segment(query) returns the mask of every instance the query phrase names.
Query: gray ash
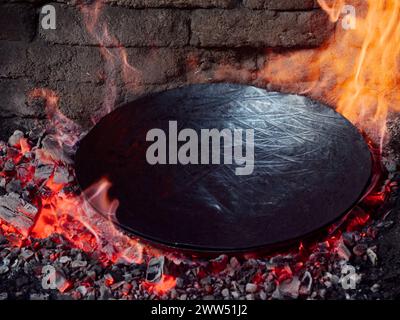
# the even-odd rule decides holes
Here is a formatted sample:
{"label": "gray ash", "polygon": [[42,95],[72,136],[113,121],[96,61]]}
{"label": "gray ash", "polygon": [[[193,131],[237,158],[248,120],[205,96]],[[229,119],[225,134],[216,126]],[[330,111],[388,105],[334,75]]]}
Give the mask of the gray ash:
{"label": "gray ash", "polygon": [[[87,209],[81,201],[71,163],[66,162],[63,151],[46,150],[39,140],[35,145],[18,132],[6,143],[0,143],[0,299],[187,299],[211,300],[216,299],[251,300],[288,299],[379,299],[396,297],[400,290],[397,282],[400,260],[397,256],[399,222],[398,217],[398,186],[400,175],[396,171],[397,165],[389,159],[383,159],[389,171],[387,180],[382,185],[382,190],[371,194],[367,202],[359,208],[347,222],[320,242],[303,244],[284,253],[232,256],[222,255],[216,258],[195,258],[178,253],[162,252],[127,236],[116,230],[108,230],[93,213],[77,217],[77,213],[86,214]],[[93,224],[89,226],[81,223],[90,218]]]}

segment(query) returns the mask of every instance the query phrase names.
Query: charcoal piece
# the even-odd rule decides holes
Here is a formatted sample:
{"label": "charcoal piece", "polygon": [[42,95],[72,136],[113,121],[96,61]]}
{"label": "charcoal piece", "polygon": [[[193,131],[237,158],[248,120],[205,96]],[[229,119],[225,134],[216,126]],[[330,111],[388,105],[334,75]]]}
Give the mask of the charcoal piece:
{"label": "charcoal piece", "polygon": [[54,182],[58,184],[66,184],[72,181],[73,177],[69,174],[68,168],[64,167],[58,166],[55,171],[54,174]]}
{"label": "charcoal piece", "polygon": [[66,164],[71,164],[71,160],[69,154],[71,152],[67,146],[62,146],[56,137],[51,135],[47,135],[42,141],[42,147],[49,156],[55,161],[61,161]]}
{"label": "charcoal piece", "polygon": [[155,283],[160,281],[162,278],[164,271],[165,256],[161,256],[152,259],[149,261],[146,273],[146,281]]}
{"label": "charcoal piece", "polygon": [[35,206],[23,200],[19,195],[14,193],[10,193],[0,197],[0,219],[6,222],[18,230],[22,235],[27,236],[31,227],[33,226],[38,210]]}
{"label": "charcoal piece", "polygon": [[[370,151],[361,134],[351,123],[331,108],[301,96],[270,92],[253,87],[227,84],[206,84],[189,86],[143,97],[117,109],[102,119],[81,142],[75,160],[77,179],[83,191],[104,176],[112,183],[109,196],[120,200],[114,221],[119,226],[135,235],[159,244],[199,251],[239,251],[273,247],[296,240],[331,224],[341,217],[360,199],[369,183],[372,169],[372,161]],[[231,129],[254,130],[254,169],[249,175],[237,175],[237,169],[241,167],[237,162],[221,164],[162,164],[150,165],[146,159],[146,152],[153,142],[146,142],[146,135],[151,129],[158,128],[164,130],[168,136],[171,121],[176,121],[179,133],[184,128],[192,128],[200,135],[200,129]],[[225,149],[221,149],[220,161],[224,160]]]}
{"label": "charcoal piece", "polygon": [[42,166],[38,166],[35,170],[34,176],[35,180],[42,181],[48,179],[52,175],[54,170],[54,166],[52,165],[40,165]]}
{"label": "charcoal piece", "polygon": [[15,165],[13,161],[14,160],[9,159],[5,162],[4,167],[4,171],[6,172],[10,172],[14,170],[15,169]]}
{"label": "charcoal piece", "polygon": [[6,192],[9,193],[16,193],[18,194],[22,193],[22,188],[21,181],[20,181],[16,179],[12,179],[6,186]]}
{"label": "charcoal piece", "polygon": [[4,177],[0,177],[0,188],[5,188],[6,184],[6,179]]}

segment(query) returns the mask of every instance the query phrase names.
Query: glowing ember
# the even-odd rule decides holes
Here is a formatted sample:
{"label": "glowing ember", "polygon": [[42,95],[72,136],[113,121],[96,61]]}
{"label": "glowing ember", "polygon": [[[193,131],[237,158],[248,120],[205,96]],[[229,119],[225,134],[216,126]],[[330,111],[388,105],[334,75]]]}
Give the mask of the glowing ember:
{"label": "glowing ember", "polygon": [[[305,50],[283,55],[275,54],[266,67],[259,74],[265,82],[284,89],[310,95],[336,105],[338,110],[382,146],[386,127],[386,119],[390,111],[400,111],[399,80],[400,24],[400,2],[396,0],[367,0],[368,11],[362,12],[362,3],[357,7],[356,30],[341,30],[339,25],[335,35],[321,50]],[[51,134],[42,147],[30,145],[28,139],[22,138],[12,148],[0,144],[0,163],[2,167],[9,165],[10,169],[0,171],[0,178],[8,183],[14,179],[20,182],[22,188],[29,191],[27,196],[39,210],[31,226],[25,233],[4,220],[0,220],[0,228],[11,244],[20,247],[37,238],[41,239],[60,234],[74,246],[96,257],[106,265],[123,262],[128,263],[139,263],[162,253],[116,230],[112,220],[119,202],[108,198],[109,183],[106,178],[92,186],[89,191],[97,206],[108,213],[108,217],[102,216],[88,204],[85,198],[77,192],[75,180],[60,181],[57,175],[57,169],[65,169],[67,173],[73,176],[73,169],[65,148],[73,151],[82,134],[82,130],[58,110],[59,96],[51,90],[38,88],[29,93],[30,99],[45,99],[49,123],[48,130]],[[372,191],[348,216],[344,225],[340,224],[331,227],[320,243],[303,242],[286,256],[277,254],[255,263],[261,265],[261,272],[251,275],[251,281],[256,286],[263,281],[268,281],[278,288],[289,280],[301,277],[302,284],[330,268],[325,265],[340,255],[341,267],[348,257],[344,242],[365,237],[372,232],[368,227],[372,213],[380,211],[391,189],[387,185],[381,190]],[[133,90],[140,73],[129,64],[126,50],[108,32],[106,24],[99,22],[102,5],[100,0],[92,6],[82,6],[82,12],[89,31],[99,42],[101,51],[107,62],[107,113],[113,108],[116,96],[114,75],[116,66],[122,66],[125,81]],[[192,257],[185,262],[194,265],[191,271],[200,282],[211,275],[236,275],[241,269],[239,261],[222,256],[206,263]],[[177,280],[174,276],[163,274],[159,283],[141,282],[146,289],[159,295],[165,294],[176,286]],[[338,21],[344,0],[332,1],[319,0],[320,5],[327,11],[333,21]],[[67,280],[59,290],[66,291],[73,285]],[[311,283],[297,290],[304,293],[310,291]],[[115,286],[114,278],[106,278],[106,286]],[[48,176],[38,170],[47,166],[51,168]],[[252,258],[243,263],[245,269],[254,262]],[[213,291],[209,284],[205,284],[205,290]],[[351,233],[351,240],[346,240],[346,233]],[[246,70],[242,70],[240,76],[247,76]],[[191,65],[197,63],[190,58]],[[59,259],[56,254],[51,259]]]}
{"label": "glowing ember", "polygon": [[161,279],[158,283],[154,284],[150,283],[149,282],[145,283],[145,286],[149,291],[154,292],[159,295],[162,295],[167,292],[174,288],[176,284],[176,279],[172,276],[167,275],[163,275]]}
{"label": "glowing ember", "polygon": [[[63,167],[72,170],[70,166],[58,161],[49,161],[50,157],[45,156],[45,165],[52,163],[54,167],[53,172],[43,181],[34,180],[36,166],[28,166],[29,170],[24,171],[25,175],[21,181],[24,186],[32,183],[36,186],[31,195],[39,210],[34,224],[30,230],[29,234],[23,235],[11,225],[0,221],[0,228],[14,246],[22,246],[36,238],[53,238],[55,234],[60,234],[74,247],[81,249],[102,261],[104,266],[116,263],[141,263],[153,257],[157,257],[161,252],[147,246],[115,229],[112,219],[119,202],[108,198],[108,192],[110,185],[107,179],[103,179],[91,187],[87,194],[96,203],[96,207],[108,213],[108,217],[101,215],[88,204],[85,198],[74,191],[75,180],[65,183],[57,183],[56,171]],[[385,195],[391,192],[388,186],[379,191],[371,193],[347,217],[345,225],[331,229],[329,234],[323,242],[317,243],[307,240],[301,243],[298,249],[293,249],[285,257],[279,254],[263,258],[270,261],[267,267],[268,279],[262,268],[251,277],[251,283],[256,287],[264,281],[270,281],[283,288],[293,279],[296,279],[312,268],[317,272],[323,265],[323,261],[329,261],[338,256],[342,259],[348,259],[348,250],[343,244],[342,232],[358,233],[360,238],[368,236],[368,231],[359,232],[371,219],[370,213],[377,211],[385,201]],[[240,264],[224,255],[207,262],[199,258],[191,257],[176,259],[173,253],[164,253],[178,269],[182,262],[191,267],[199,282],[211,276],[220,276],[237,272]],[[172,290],[177,284],[176,276],[160,273],[160,280],[151,283],[142,278],[141,286],[150,293],[159,296],[163,296]],[[17,153],[8,153],[16,163],[16,167],[40,161],[48,151],[33,147],[31,152],[23,156],[21,146]],[[67,292],[75,286],[70,280],[65,279],[62,286],[58,288],[61,292]],[[103,283],[111,288],[121,285],[111,276],[106,276]],[[5,176],[9,182],[15,173],[9,173],[1,172],[0,176]],[[57,261],[60,257],[56,254],[51,257],[52,261]],[[246,256],[249,262],[259,255]],[[370,211],[366,211],[361,208],[367,204]],[[204,290],[212,290],[207,285]],[[36,159],[28,158],[35,155]],[[124,290],[129,291],[128,285]],[[284,263],[278,261],[285,261],[289,261]]]}

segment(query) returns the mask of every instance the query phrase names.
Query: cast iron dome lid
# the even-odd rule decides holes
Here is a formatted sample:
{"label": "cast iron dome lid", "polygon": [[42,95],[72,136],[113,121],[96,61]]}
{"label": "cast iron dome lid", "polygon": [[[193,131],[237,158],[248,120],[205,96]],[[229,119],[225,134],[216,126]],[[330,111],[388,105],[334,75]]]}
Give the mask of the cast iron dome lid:
{"label": "cast iron dome lid", "polygon": [[[198,251],[240,251],[266,248],[300,238],[332,223],[344,215],[360,198],[368,185],[372,169],[372,161],[368,146],[359,132],[350,122],[330,108],[305,97],[266,91],[255,87],[229,84],[203,84],[193,85],[146,96],[120,107],[102,119],[81,142],[76,157],[76,174],[83,191],[102,178],[107,176],[111,183],[110,197],[118,199],[120,204],[114,220],[116,224],[132,234],[159,244]],[[202,129],[254,129],[254,172],[250,175],[239,176],[235,174],[236,164],[206,165],[150,165],[146,160],[146,150],[153,142],[146,142],[146,133],[153,128],[163,129],[168,134],[169,121],[177,121],[178,129],[191,128],[198,132]]]}

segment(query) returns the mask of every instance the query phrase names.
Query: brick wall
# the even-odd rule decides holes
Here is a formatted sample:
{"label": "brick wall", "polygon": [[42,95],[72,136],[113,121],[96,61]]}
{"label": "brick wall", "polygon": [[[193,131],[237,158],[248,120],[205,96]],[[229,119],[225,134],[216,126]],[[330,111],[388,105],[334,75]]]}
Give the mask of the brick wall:
{"label": "brick wall", "polygon": [[[45,116],[43,103],[29,100],[26,95],[35,87],[45,87],[59,92],[61,111],[88,129],[91,125],[91,118],[96,114],[100,114],[108,103],[120,104],[143,94],[194,82],[227,81],[263,85],[257,78],[257,69],[263,68],[268,61],[268,51],[319,47],[332,33],[333,26],[314,0],[105,0],[100,22],[106,23],[110,35],[125,47],[128,62],[134,70],[126,80],[120,64],[111,69],[107,54],[118,56],[121,52],[114,40],[102,41],[107,48],[105,56],[99,48],[99,39],[87,32],[82,13],[78,8],[77,1],[59,1],[55,4],[57,15],[57,30],[43,30],[40,26],[40,8],[49,1],[25,0],[0,0],[0,139],[16,128],[32,128],[42,124]],[[115,89],[116,101],[110,101],[110,90]],[[116,86],[110,89],[110,82]]]}

